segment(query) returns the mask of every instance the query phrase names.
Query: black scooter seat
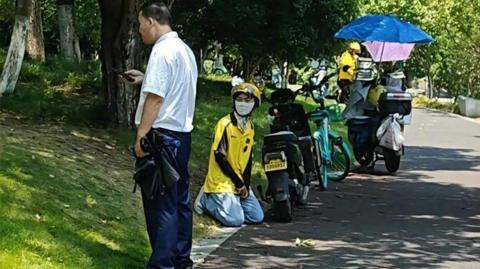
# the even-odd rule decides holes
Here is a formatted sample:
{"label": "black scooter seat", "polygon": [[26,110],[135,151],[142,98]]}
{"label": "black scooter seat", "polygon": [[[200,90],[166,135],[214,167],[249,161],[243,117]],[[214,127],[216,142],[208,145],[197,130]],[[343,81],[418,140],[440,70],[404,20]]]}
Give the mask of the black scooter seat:
{"label": "black scooter seat", "polygon": [[265,135],[264,138],[264,144],[272,144],[282,142],[296,142],[298,139],[296,135],[293,132],[289,131],[281,131],[274,133]]}

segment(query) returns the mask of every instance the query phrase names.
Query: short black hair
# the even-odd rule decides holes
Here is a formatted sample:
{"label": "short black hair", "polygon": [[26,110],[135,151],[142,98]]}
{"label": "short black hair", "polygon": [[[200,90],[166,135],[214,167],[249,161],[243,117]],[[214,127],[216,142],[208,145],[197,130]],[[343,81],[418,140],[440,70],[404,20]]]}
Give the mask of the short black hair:
{"label": "short black hair", "polygon": [[150,17],[154,19],[159,23],[165,25],[170,25],[172,19],[170,11],[168,7],[162,2],[155,2],[151,3],[148,3],[143,6],[140,11],[141,11],[142,16],[146,17]]}

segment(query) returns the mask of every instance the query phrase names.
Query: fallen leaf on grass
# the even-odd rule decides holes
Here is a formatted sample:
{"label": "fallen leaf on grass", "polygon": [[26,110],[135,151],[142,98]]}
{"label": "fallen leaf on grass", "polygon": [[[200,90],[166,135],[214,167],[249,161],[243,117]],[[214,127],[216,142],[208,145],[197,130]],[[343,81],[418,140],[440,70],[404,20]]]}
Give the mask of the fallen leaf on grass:
{"label": "fallen leaf on grass", "polygon": [[87,206],[91,208],[92,207],[97,204],[96,200],[92,197],[89,194],[86,198],[86,202]]}
{"label": "fallen leaf on grass", "polygon": [[112,150],[115,148],[107,144],[105,144],[105,148]]}

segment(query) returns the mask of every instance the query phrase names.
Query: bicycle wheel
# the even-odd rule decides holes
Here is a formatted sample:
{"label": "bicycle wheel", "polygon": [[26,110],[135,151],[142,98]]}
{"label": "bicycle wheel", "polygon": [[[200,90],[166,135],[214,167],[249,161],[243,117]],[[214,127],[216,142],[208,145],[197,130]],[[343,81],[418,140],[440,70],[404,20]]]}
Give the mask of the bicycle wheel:
{"label": "bicycle wheel", "polygon": [[341,181],[346,178],[349,172],[350,168],[350,163],[351,161],[348,152],[346,144],[342,142],[341,144],[335,142],[333,137],[330,137],[329,139],[331,155],[331,161],[328,165],[328,179],[334,181]]}
{"label": "bicycle wheel", "polygon": [[315,166],[319,183],[319,185],[322,190],[326,190],[328,186],[328,172],[327,167],[324,163],[321,153],[321,141],[320,141],[315,140],[315,151],[316,157]]}
{"label": "bicycle wheel", "polygon": [[328,168],[326,164],[322,164],[321,169],[320,167],[322,179],[321,186],[321,188],[324,190],[326,190],[328,186],[328,180],[330,179],[328,173]]}

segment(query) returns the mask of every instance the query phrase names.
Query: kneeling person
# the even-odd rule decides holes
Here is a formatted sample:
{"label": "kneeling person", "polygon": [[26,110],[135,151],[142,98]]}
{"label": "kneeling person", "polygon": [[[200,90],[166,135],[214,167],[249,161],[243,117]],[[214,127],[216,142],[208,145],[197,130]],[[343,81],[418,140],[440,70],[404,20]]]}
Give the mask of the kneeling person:
{"label": "kneeling person", "polygon": [[195,202],[194,209],[199,214],[206,212],[226,226],[240,226],[244,223],[262,223],[264,216],[263,211],[250,186],[250,180],[254,139],[254,127],[250,117],[253,111],[260,103],[260,91],[254,84],[243,83],[233,88],[232,95],[234,103],[232,112],[219,120],[215,128],[214,139],[211,149],[207,176],[204,184]]}

